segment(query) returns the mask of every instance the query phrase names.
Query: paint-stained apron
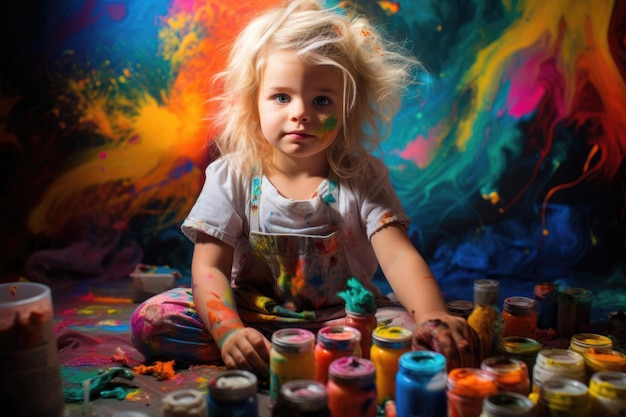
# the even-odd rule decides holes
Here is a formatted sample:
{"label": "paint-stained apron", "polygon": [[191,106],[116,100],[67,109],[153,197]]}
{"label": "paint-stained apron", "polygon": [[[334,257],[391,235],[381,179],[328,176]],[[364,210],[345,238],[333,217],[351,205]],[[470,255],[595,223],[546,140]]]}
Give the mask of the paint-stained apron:
{"label": "paint-stained apron", "polygon": [[[319,327],[323,322],[344,316],[344,302],[337,294],[345,289],[347,280],[351,275],[338,226],[338,204],[339,182],[336,176],[331,175],[327,180],[328,188],[325,195],[316,195],[311,201],[312,211],[318,203],[317,209],[328,210],[329,235],[310,235],[262,232],[259,217],[259,205],[261,200],[262,176],[255,176],[252,181],[252,195],[249,213],[250,234],[249,241],[254,262],[252,268],[241,273],[251,273],[251,277],[242,276],[241,284],[236,286],[235,291],[239,313],[243,320],[252,323],[261,330],[270,331],[286,323],[297,323],[299,327]],[[315,203],[314,199],[322,199]]]}

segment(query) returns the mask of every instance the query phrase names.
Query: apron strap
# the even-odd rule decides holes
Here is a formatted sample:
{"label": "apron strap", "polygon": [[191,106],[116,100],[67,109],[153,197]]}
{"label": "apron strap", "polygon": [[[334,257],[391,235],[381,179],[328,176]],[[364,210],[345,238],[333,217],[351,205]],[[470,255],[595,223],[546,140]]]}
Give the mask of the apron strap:
{"label": "apron strap", "polygon": [[[262,190],[263,174],[263,168],[256,170],[251,180],[251,195],[249,211],[250,232],[260,232],[259,211]],[[325,202],[329,205],[336,204],[338,203],[339,188],[339,176],[331,169],[327,179],[328,183],[328,196],[323,197]]]}

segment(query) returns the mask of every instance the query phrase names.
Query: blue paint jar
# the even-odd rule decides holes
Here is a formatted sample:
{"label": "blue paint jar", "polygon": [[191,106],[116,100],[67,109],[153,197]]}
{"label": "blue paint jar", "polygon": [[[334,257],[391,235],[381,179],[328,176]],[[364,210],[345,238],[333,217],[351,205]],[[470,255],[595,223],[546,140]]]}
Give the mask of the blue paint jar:
{"label": "blue paint jar", "polygon": [[219,373],[209,381],[208,388],[207,407],[208,415],[212,417],[258,417],[257,379],[255,375],[248,371],[242,370],[227,370]]}
{"label": "blue paint jar", "polygon": [[438,417],[447,415],[447,408],[446,385],[447,380],[445,356],[439,353],[430,351],[413,351],[404,353],[400,356],[398,373],[396,375],[396,393],[395,397],[397,416],[403,416]]}

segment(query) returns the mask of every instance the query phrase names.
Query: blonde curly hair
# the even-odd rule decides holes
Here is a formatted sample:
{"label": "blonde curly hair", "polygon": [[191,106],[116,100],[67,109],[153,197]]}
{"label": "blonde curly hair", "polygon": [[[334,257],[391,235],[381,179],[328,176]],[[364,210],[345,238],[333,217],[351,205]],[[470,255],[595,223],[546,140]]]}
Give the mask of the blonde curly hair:
{"label": "blonde curly hair", "polygon": [[341,177],[347,178],[358,175],[365,175],[365,156],[374,151],[389,133],[392,119],[399,109],[403,91],[414,79],[415,71],[421,64],[402,47],[385,39],[366,18],[358,16],[350,17],[337,9],[326,8],[317,0],[286,1],[281,7],[269,10],[251,21],[235,40],[229,55],[226,69],[215,76],[215,81],[222,91],[212,99],[217,102],[217,111],[212,115],[213,125],[219,133],[214,141],[221,155],[233,155],[239,169],[248,174],[266,160],[271,150],[261,133],[257,104],[260,84],[267,58],[270,54],[280,51],[289,51],[305,62],[315,65],[328,65],[339,69],[342,73],[344,102],[343,123],[337,138],[327,151],[329,165]]}

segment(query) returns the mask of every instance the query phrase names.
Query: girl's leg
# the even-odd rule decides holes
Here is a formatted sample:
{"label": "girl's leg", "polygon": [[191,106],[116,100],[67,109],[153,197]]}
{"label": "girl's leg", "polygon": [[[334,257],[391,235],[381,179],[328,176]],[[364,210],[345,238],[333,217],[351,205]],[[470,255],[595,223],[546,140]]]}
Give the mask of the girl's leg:
{"label": "girl's leg", "polygon": [[152,297],[140,304],[133,314],[130,323],[131,339],[138,351],[144,355],[147,360],[176,360],[177,364],[195,364],[200,363],[222,365],[220,351],[202,322],[196,312],[190,288],[176,288]]}

